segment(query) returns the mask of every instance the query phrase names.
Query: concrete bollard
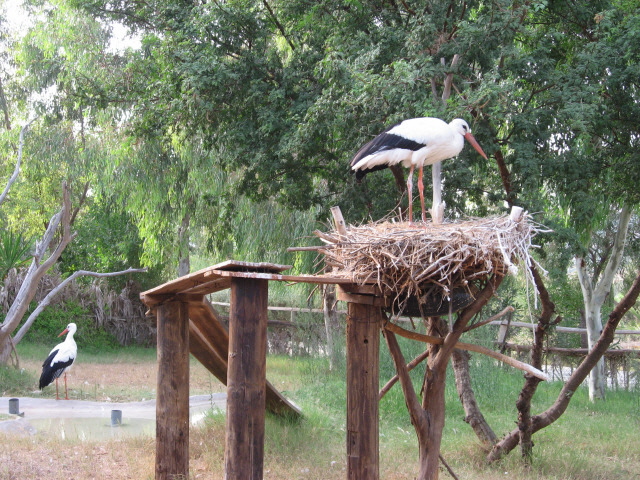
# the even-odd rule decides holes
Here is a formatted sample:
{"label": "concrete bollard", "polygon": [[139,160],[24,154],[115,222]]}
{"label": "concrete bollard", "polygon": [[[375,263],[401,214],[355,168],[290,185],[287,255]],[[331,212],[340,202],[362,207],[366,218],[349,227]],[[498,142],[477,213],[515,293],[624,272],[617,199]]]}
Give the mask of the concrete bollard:
{"label": "concrete bollard", "polygon": [[120,410],[111,410],[111,426],[121,426],[122,424],[122,411]]}
{"label": "concrete bollard", "polygon": [[10,399],[9,400],[9,414],[12,414],[19,415],[19,399],[17,398],[12,398]]}

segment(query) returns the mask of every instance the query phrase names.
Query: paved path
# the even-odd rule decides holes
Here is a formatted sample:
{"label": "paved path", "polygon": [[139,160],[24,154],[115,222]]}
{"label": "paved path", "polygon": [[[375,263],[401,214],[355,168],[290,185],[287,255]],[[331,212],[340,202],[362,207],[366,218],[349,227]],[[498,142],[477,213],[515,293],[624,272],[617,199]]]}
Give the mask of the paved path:
{"label": "paved path", "polygon": [[[36,429],[28,422],[34,419],[36,424],[43,419],[100,419],[101,423],[110,423],[111,410],[122,410],[123,425],[133,419],[150,421],[155,420],[156,412],[156,400],[137,402],[116,403],[112,402],[98,402],[79,400],[58,400],[28,397],[19,397],[19,412],[23,416],[0,422],[0,433],[35,433]],[[215,393],[208,395],[198,395],[190,397],[190,414],[192,423],[196,423],[208,411],[212,409],[226,410],[226,393]],[[0,413],[9,414],[9,397],[0,397]]]}

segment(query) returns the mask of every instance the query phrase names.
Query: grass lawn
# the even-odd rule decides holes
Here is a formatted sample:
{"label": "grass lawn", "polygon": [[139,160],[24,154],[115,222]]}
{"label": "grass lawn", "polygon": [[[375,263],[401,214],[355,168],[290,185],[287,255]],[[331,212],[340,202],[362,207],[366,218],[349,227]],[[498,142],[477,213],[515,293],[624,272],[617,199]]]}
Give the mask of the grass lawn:
{"label": "grass lawn", "polygon": [[[535,435],[533,466],[528,470],[523,468],[517,450],[497,464],[485,465],[485,453],[470,428],[463,420],[464,415],[451,379],[447,388],[447,419],[441,453],[460,479],[487,480],[501,479],[530,480],[626,480],[640,477],[640,392],[610,392],[606,401],[592,404],[588,401],[586,389],[576,392],[568,410],[556,423]],[[329,372],[325,361],[321,359],[270,356],[266,375],[272,383],[300,406],[305,414],[302,422],[293,423],[267,416],[264,479],[345,479],[345,372]],[[143,437],[123,440],[83,441],[57,440],[40,435],[17,437],[0,434],[0,480],[37,478],[58,479],[153,479],[155,444],[153,438]],[[70,398],[118,402],[155,398],[156,358],[154,349],[126,348],[94,355],[81,352],[69,378]],[[417,443],[400,390],[396,385],[382,400],[380,406],[380,471],[382,479],[412,479],[417,473]],[[522,384],[522,375],[477,358],[472,367],[474,387],[483,412],[499,436],[514,428],[516,416],[514,404]],[[192,428],[190,435],[190,465],[192,479],[223,479],[225,415],[210,415],[202,426]],[[47,346],[19,345],[21,373],[0,370],[0,393],[4,396],[34,396],[42,360],[48,352]],[[192,359],[190,384],[191,394],[226,391],[224,387],[197,362]],[[551,404],[560,390],[560,383],[542,383],[534,400],[533,413],[541,412]],[[388,359],[382,358],[381,376],[384,382],[391,374]],[[53,398],[56,389],[49,387],[41,395]],[[417,368],[414,379],[419,383],[420,373]],[[443,470],[441,479],[452,478]]]}

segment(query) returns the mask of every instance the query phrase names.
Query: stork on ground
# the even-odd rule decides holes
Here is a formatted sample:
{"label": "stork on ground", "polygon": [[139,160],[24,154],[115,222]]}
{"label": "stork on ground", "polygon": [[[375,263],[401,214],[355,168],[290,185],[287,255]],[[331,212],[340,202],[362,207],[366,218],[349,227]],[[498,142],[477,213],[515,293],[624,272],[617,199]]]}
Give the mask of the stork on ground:
{"label": "stork on ground", "polygon": [[59,400],[58,385],[58,378],[64,374],[65,388],[65,399],[69,401],[67,387],[67,376],[66,372],[70,369],[76,358],[77,354],[77,346],[74,337],[77,327],[75,323],[71,323],[57,336],[60,337],[66,333],[67,335],[64,341],[53,348],[43,364],[42,373],[39,382],[39,390],[49,385],[55,380],[56,386],[56,400]]}
{"label": "stork on ground", "polygon": [[[463,147],[465,138],[483,158],[487,159],[486,155],[471,133],[469,126],[465,120],[457,118],[448,123],[440,119],[427,117],[409,119],[390,127],[360,148],[351,161],[351,169],[355,172],[358,183],[368,173],[395,165],[401,164],[405,167],[410,169],[407,183],[409,206],[409,223],[413,221],[412,208],[412,195],[413,173],[416,167],[418,168],[418,184],[422,213],[422,221],[426,223],[426,213],[424,199],[423,170],[425,165],[433,165],[443,160],[458,156]],[[434,191],[440,192],[439,175],[438,180],[434,186]]]}

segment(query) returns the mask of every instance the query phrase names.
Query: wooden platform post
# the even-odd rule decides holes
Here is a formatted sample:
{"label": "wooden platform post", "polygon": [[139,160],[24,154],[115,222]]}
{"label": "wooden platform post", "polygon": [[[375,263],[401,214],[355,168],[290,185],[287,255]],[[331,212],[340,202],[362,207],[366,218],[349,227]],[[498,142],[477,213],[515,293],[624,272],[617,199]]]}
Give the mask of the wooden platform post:
{"label": "wooden platform post", "polygon": [[379,353],[381,312],[378,306],[350,302],[348,306],[347,329],[347,480],[379,480],[379,410],[378,406],[379,382]]}
{"label": "wooden platform post", "polygon": [[189,478],[189,348],[187,303],[176,300],[157,306],[157,346],[158,368],[156,418],[156,480],[167,480],[177,478]]}
{"label": "wooden platform post", "polygon": [[266,382],[266,345],[268,284],[266,280],[246,278],[232,278],[229,323],[229,351],[227,381],[227,413],[225,459],[225,480],[261,480],[263,476]]}

